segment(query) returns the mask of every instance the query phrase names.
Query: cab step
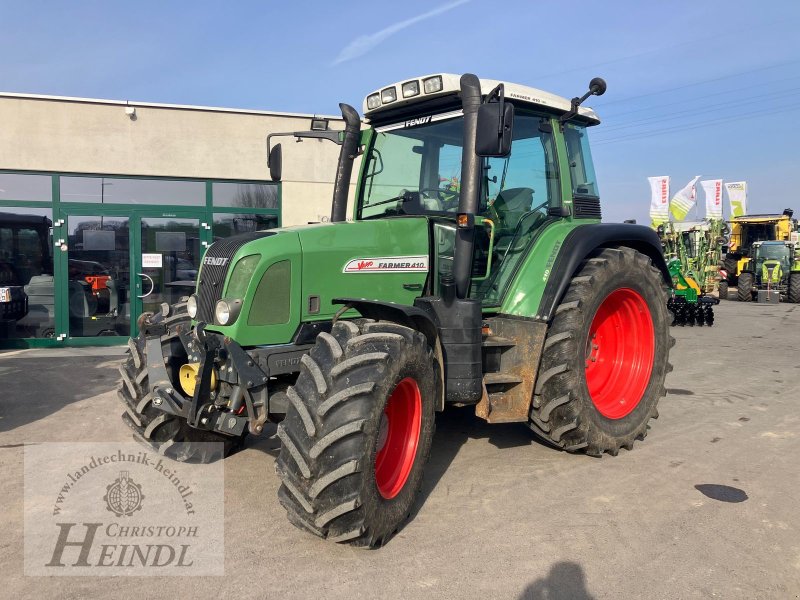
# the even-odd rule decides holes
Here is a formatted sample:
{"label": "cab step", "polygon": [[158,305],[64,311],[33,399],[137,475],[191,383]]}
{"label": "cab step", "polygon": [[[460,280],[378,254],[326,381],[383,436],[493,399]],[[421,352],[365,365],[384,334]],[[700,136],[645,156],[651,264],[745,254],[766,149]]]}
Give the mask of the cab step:
{"label": "cab step", "polygon": [[492,373],[485,373],[483,378],[485,386],[508,385],[512,385],[522,383],[522,379],[519,377],[509,373],[497,372]]}

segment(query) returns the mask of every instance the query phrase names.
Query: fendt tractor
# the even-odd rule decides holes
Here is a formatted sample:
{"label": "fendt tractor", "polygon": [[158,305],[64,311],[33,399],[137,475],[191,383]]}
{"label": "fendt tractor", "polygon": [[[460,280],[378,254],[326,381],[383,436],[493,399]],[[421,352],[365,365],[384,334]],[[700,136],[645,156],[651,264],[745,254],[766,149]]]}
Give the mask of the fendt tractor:
{"label": "fendt tractor", "polygon": [[794,211],[788,207],[780,214],[758,214],[733,217],[730,221],[730,244],[722,258],[720,273],[723,280],[720,285],[720,298],[727,298],[729,288],[737,288],[739,276],[743,271],[747,271],[754,243],[762,241],[797,241],[797,237],[799,228],[797,219],[793,218]]}
{"label": "fendt tractor", "polygon": [[[121,368],[123,417],[138,438],[177,460],[210,461],[209,441],[221,442],[226,454],[240,447],[246,434],[261,434],[267,422],[276,422],[281,447],[276,466],[281,482],[278,496],[292,524],[329,540],[367,547],[381,547],[410,515],[432,444],[435,413],[449,406],[474,406],[475,414],[490,423],[522,422],[547,443],[564,451],[615,455],[644,438],[663,394],[671,342],[666,300],[671,280],[656,232],[645,226],[600,223],[600,203],[586,130],[600,121],[582,102],[605,91],[605,81],[595,78],[586,94],[571,101],[527,86],[439,73],[387,86],[366,96],[364,129],[356,109],[341,103],[345,130],[296,132],[295,138],[327,138],[341,145],[329,222],[249,233],[212,243],[203,258],[195,293],[184,302],[140,318],[140,336],[130,340],[130,356]],[[351,221],[347,219],[347,199],[355,157],[362,156]],[[281,179],[281,145],[268,149],[271,177]]]}
{"label": "fendt tractor", "polygon": [[759,241],[751,244],[750,255],[738,277],[737,288],[737,300],[745,302],[755,300],[762,302],[781,302],[800,303],[800,250],[797,243],[784,241]]}

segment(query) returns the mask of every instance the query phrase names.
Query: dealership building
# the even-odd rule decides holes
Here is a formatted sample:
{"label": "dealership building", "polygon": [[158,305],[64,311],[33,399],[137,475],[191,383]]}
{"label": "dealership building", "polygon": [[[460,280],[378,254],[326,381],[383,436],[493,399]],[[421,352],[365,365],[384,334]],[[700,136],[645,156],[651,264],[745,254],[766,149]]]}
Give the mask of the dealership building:
{"label": "dealership building", "polygon": [[263,111],[0,93],[0,347],[18,347],[124,343],[128,336],[136,333],[136,319],[145,311],[157,311],[163,302],[173,303],[193,287],[203,250],[213,241],[248,231],[324,220],[328,218],[339,147],[327,141],[283,139],[283,180],[271,182],[266,162],[266,137],[272,133],[308,130],[314,117],[316,126],[342,129],[342,118]]}

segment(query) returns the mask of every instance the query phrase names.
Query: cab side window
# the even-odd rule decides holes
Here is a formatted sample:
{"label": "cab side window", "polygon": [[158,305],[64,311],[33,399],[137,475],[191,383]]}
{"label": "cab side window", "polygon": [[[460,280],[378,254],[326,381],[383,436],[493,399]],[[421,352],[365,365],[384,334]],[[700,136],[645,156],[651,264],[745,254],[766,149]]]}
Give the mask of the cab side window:
{"label": "cab side window", "polygon": [[484,166],[484,202],[481,214],[494,223],[495,236],[493,248],[489,252],[488,237],[480,234],[476,237],[476,267],[484,273],[483,266],[491,259],[491,274],[482,278],[479,273],[474,273],[472,294],[490,305],[499,303],[506,288],[533,238],[549,220],[549,208],[560,205],[561,193],[555,146],[549,118],[520,111],[515,117],[511,154],[506,157],[486,159]]}
{"label": "cab side window", "polygon": [[564,133],[571,175],[573,196],[599,198],[599,194],[586,128],[582,125],[568,123],[565,128]]}

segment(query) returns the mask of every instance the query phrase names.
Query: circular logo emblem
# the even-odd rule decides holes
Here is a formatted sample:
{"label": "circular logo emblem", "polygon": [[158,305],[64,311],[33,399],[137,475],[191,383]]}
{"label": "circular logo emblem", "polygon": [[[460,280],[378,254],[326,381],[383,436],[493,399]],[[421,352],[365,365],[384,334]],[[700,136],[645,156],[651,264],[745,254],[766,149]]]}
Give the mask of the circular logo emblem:
{"label": "circular logo emblem", "polygon": [[131,479],[128,471],[121,471],[119,477],[111,484],[107,486],[106,494],[104,497],[108,510],[114,513],[117,517],[126,516],[130,516],[136,511],[141,510],[144,497],[142,492],[141,485],[136,483]]}

